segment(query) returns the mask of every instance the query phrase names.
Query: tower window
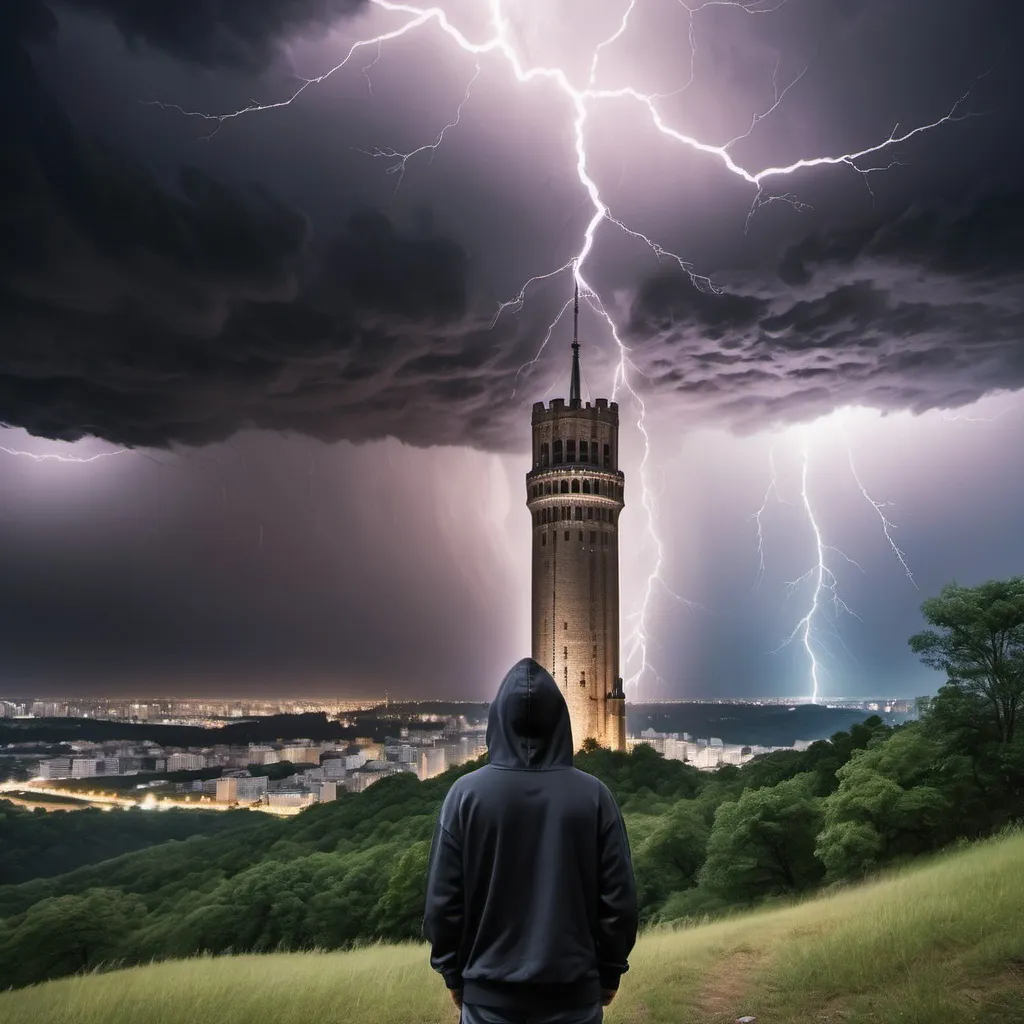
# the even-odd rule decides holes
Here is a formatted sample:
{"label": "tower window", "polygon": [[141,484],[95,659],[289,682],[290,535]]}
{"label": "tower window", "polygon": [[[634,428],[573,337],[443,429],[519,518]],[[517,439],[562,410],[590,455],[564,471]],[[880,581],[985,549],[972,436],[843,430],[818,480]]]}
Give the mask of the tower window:
{"label": "tower window", "polygon": [[599,464],[599,456],[598,445],[597,441],[593,441],[591,448],[591,460],[592,464],[597,465]]}
{"label": "tower window", "polygon": [[590,544],[592,545],[596,544],[596,539],[597,535],[596,531],[590,531]]}
{"label": "tower window", "polygon": [[544,493],[548,495],[552,494],[552,486],[551,482],[546,482],[544,486]]}
{"label": "tower window", "polygon": [[541,467],[547,467],[549,464],[549,444],[545,442],[541,444],[540,453],[540,463]]}
{"label": "tower window", "polygon": [[579,541],[583,543],[584,536],[584,532],[583,530],[579,530]]}
{"label": "tower window", "polygon": [[562,442],[560,438],[553,441],[552,452],[553,452],[552,461],[555,466],[563,462],[562,451]]}
{"label": "tower window", "polygon": [[541,542],[542,546],[546,546],[546,541],[547,535],[545,531],[541,535]]}
{"label": "tower window", "polygon": [[[603,447],[603,462],[604,468],[611,468],[611,458],[610,445],[606,443]],[[556,461],[560,461],[560,458],[556,458]]]}
{"label": "tower window", "polygon": [[565,534],[564,539],[565,541],[569,541],[570,533],[569,529],[564,531]]}
{"label": "tower window", "polygon": [[563,656],[567,661],[568,655],[568,650],[566,645],[563,649]]}
{"label": "tower window", "polygon": [[571,493],[580,493],[580,482],[577,478],[571,481]]}
{"label": "tower window", "polygon": [[563,624],[563,629],[567,631],[568,627],[568,625],[567,621],[564,621]]}
{"label": "tower window", "polygon": [[592,507],[588,506],[587,511],[587,520],[593,520],[593,513],[594,511]]}
{"label": "tower window", "polygon": [[575,462],[576,460],[575,439],[571,439],[566,441],[566,462]]}
{"label": "tower window", "polygon": [[580,683],[581,688],[586,686],[585,672],[581,672]]}
{"label": "tower window", "polygon": [[560,493],[569,493],[569,484],[567,480],[562,480],[560,483]]}
{"label": "tower window", "polygon": [[579,445],[579,461],[584,462],[589,461],[588,450],[588,444],[587,440],[582,440],[581,438]]}
{"label": "tower window", "polygon": [[591,488],[590,481],[585,479],[582,483],[582,492],[586,494],[591,494]]}
{"label": "tower window", "polygon": [[562,506],[561,511],[561,519],[565,520],[569,519],[570,510],[568,506]]}
{"label": "tower window", "polygon": [[582,520],[583,516],[583,511],[582,506],[575,506],[575,520]]}

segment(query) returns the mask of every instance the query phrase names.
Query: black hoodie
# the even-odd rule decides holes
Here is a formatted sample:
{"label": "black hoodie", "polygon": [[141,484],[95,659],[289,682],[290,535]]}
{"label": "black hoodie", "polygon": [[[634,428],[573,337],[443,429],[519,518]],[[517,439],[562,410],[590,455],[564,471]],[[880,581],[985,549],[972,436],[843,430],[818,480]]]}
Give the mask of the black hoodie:
{"label": "black hoodie", "polygon": [[489,711],[486,739],[491,763],[456,780],[444,801],[434,833],[429,862],[423,934],[432,943],[430,965],[443,976],[448,989],[462,989],[465,1003],[502,1008],[557,1009],[598,1004],[601,988],[616,989],[636,940],[638,917],[634,877],[625,825],[613,795],[599,779],[574,767],[569,708],[552,677],[533,659],[522,659],[506,676]]}

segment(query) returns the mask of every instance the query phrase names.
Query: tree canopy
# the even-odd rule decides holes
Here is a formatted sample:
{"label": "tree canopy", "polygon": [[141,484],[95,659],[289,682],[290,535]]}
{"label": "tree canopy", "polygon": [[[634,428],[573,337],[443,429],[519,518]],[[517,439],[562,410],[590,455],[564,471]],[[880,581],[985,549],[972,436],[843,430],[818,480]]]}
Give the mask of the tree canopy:
{"label": "tree canopy", "polygon": [[963,587],[954,582],[943,588],[939,597],[928,599],[922,605],[923,616],[936,629],[926,630],[911,637],[908,643],[925,664],[948,673],[949,685],[965,703],[965,711],[971,705],[983,724],[989,726],[1002,743],[1012,743],[1024,705],[1024,577],[1016,576],[1004,581],[992,580],[975,587]]}

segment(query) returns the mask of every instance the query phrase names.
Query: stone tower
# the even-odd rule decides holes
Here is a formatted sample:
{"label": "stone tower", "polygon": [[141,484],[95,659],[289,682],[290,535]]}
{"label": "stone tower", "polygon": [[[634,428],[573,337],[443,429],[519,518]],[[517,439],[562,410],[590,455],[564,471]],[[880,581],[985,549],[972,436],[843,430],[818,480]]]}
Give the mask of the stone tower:
{"label": "stone tower", "polygon": [[575,302],[572,371],[568,406],[563,398],[534,404],[532,415],[532,468],[526,477],[527,502],[532,518],[532,657],[547,669],[563,692],[571,717],[574,750],[578,750],[587,736],[610,749],[625,752],[625,702],[619,670],[619,610],[618,519],[623,507],[624,475],[618,468],[618,404],[601,398],[583,405],[580,396],[578,286]]}

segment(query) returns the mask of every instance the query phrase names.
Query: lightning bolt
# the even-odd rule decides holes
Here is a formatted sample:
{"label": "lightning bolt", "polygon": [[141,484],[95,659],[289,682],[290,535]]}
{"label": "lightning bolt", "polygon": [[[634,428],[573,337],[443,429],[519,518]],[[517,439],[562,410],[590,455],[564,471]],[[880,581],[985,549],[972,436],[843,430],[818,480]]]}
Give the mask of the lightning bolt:
{"label": "lightning bolt", "polygon": [[840,423],[840,428],[847,453],[850,471],[862,495],[877,513],[881,522],[884,535],[896,557],[908,576],[915,589],[919,589],[903,552],[897,545],[889,532],[897,527],[889,521],[882,510],[893,503],[887,502],[878,502],[869,494],[862,483],[854,463],[852,451],[845,431]]}
{"label": "lightning bolt", "polygon": [[91,456],[64,455],[59,453],[33,453],[0,445],[0,451],[12,456],[24,457],[36,462],[54,461],[63,463],[82,464],[91,463],[103,458],[111,457],[128,452],[130,449],[122,448],[107,452],[98,453]]}
{"label": "lightning bolt", "polygon": [[[801,501],[804,517],[811,529],[816,557],[813,566],[799,578],[786,584],[785,593],[792,594],[801,583],[813,582],[810,605],[789,635],[772,653],[776,653],[798,638],[808,657],[811,695],[809,699],[815,703],[820,695],[823,667],[817,651],[829,650],[821,638],[822,630],[818,625],[819,616],[825,609],[825,603],[830,600],[835,614],[828,622],[827,632],[853,657],[837,629],[836,622],[841,612],[860,619],[839,596],[837,575],[827,561],[828,552],[835,553],[863,573],[862,566],[833,545],[826,544],[823,532],[811,501],[808,483],[810,458],[809,445],[810,428],[804,428],[801,444]],[[861,494],[878,516],[885,539],[915,589],[919,589],[905,555],[896,543],[891,532],[897,528],[882,511],[893,503],[876,501],[865,487],[855,465],[852,449],[841,419],[837,425],[843,441],[852,478]],[[748,518],[756,522],[759,566],[755,587],[765,575],[763,517],[773,496],[778,503],[787,504],[780,496],[773,446],[769,454],[769,484],[760,508]]]}
{"label": "lightning bolt", "polygon": [[767,510],[768,503],[773,495],[778,502],[785,504],[778,491],[777,474],[775,463],[775,446],[772,447],[769,453],[769,469],[770,473],[769,482],[762,504],[756,512],[748,518],[756,521],[759,567],[753,588],[759,585],[765,574],[763,525],[761,518]]}
{"label": "lightning bolt", "polygon": [[[391,160],[387,173],[398,174],[399,185],[411,160],[429,151],[432,155],[458,123],[485,55],[503,58],[517,83],[527,85],[539,81],[553,83],[570,106],[578,179],[593,209],[577,251],[556,269],[531,277],[513,299],[500,304],[492,326],[505,311],[518,311],[523,306],[530,286],[571,271],[585,299],[606,324],[619,355],[611,397],[615,397],[621,387],[628,391],[638,411],[637,426],[645,447],[640,466],[642,505],[647,515],[647,532],[655,542],[656,566],[649,576],[641,610],[632,635],[626,640],[627,660],[638,659],[638,668],[626,679],[626,685],[637,687],[643,674],[652,670],[647,654],[646,618],[656,584],[668,589],[661,577],[663,547],[656,531],[655,503],[647,481],[650,440],[645,426],[645,404],[630,382],[628,370],[636,370],[612,316],[583,272],[595,244],[596,230],[605,222],[647,245],[656,258],[674,262],[698,289],[711,292],[719,291],[708,277],[698,274],[690,262],[614,217],[589,170],[585,126],[592,105],[628,99],[663,137],[716,161],[755,189],[746,225],[763,205],[786,201],[799,210],[807,208],[791,193],[766,193],[766,183],[804,170],[831,166],[847,167],[862,176],[870,192],[869,175],[884,168],[860,162],[951,122],[972,115],[958,113],[973,89],[973,84],[944,115],[901,133],[898,126],[886,137],[855,152],[800,158],[785,165],[748,170],[733,158],[731,148],[742,138],[748,137],[783,101],[805,72],[780,91],[776,72],[774,103],[753,118],[746,133],[719,144],[700,140],[666,123],[657,101],[684,92],[695,79],[696,15],[711,7],[732,7],[748,15],[765,15],[783,6],[786,0],[706,0],[693,6],[678,0],[688,19],[689,79],[672,93],[645,93],[631,86],[604,89],[598,85],[600,55],[628,32],[630,18],[639,0],[628,0],[617,28],[594,49],[586,85],[575,85],[563,67],[528,66],[512,39],[502,0],[489,0],[490,36],[474,42],[452,23],[442,6],[424,7],[392,0],[370,0],[373,6],[406,19],[394,29],[352,43],[342,59],[318,76],[305,79],[287,98],[253,104],[223,114],[188,110],[176,104],[149,101],[162,108],[213,123],[212,138],[226,122],[249,114],[288,107],[308,89],[338,73],[363,49],[376,49],[378,57],[360,70],[369,83],[368,71],[379,58],[381,46],[431,23],[460,50],[474,59],[476,71],[455,114],[431,142],[404,153],[389,148],[377,148],[368,155]],[[804,487],[804,504],[819,540],[818,583],[815,590],[816,603],[823,589],[831,589],[837,602],[833,577],[824,565],[823,547]],[[518,369],[515,380],[537,363],[567,306],[553,320],[535,357]],[[818,664],[811,649],[811,620],[803,623],[816,694]]]}
{"label": "lightning bolt", "polygon": [[[837,575],[826,560],[829,553],[837,554],[860,571],[865,571],[859,564],[837,548],[826,543],[811,501],[808,482],[810,459],[808,431],[802,431],[801,455],[800,498],[806,520],[811,529],[815,554],[814,564],[800,577],[786,584],[786,593],[791,594],[803,583],[812,581],[811,604],[791,632],[772,653],[776,653],[798,638],[807,655],[810,669],[811,689],[810,702],[816,703],[820,693],[823,671],[817,648],[827,649],[819,639],[820,630],[816,622],[830,600],[835,614],[828,622],[828,632],[850,653],[836,627],[835,621],[842,612],[860,619],[839,595]],[[760,517],[766,509],[770,495],[774,492],[779,501],[776,475],[773,461],[770,456],[771,481],[762,506],[755,515],[758,525],[759,549],[762,553],[760,570],[763,576],[763,549]]]}

